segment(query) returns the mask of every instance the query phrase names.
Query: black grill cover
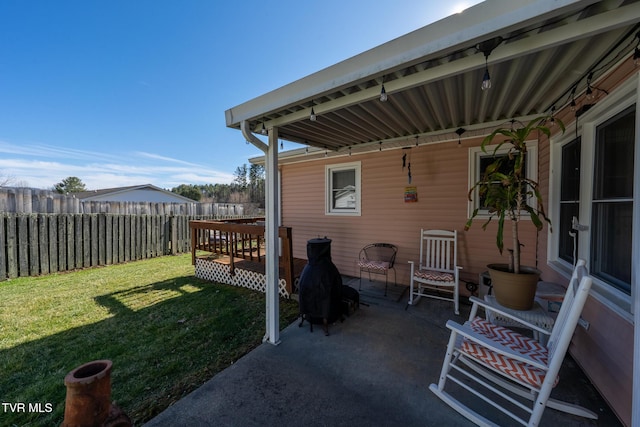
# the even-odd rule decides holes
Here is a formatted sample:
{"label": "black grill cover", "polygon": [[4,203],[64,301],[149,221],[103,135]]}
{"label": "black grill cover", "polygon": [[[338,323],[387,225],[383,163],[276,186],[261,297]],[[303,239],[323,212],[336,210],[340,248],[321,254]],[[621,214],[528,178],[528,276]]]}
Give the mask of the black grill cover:
{"label": "black grill cover", "polygon": [[340,318],[342,309],[341,304],[342,279],[337,267],[331,262],[331,240],[326,238],[318,238],[307,241],[307,254],[308,262],[301,274],[299,282],[299,298],[300,314],[310,321],[321,323],[325,318],[328,323],[334,322]]}

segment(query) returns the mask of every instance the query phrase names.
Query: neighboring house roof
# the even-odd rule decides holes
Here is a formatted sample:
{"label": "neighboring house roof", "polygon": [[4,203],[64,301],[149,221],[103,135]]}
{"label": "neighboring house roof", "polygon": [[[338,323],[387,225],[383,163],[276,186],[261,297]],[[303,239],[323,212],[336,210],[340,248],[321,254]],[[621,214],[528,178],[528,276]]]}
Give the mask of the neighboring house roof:
{"label": "neighboring house roof", "polygon": [[[240,128],[244,120],[258,134],[264,124],[266,128],[277,127],[279,138],[309,145],[320,149],[299,154],[311,159],[353,150],[353,154],[364,151],[459,139],[456,130],[462,127],[466,129],[465,137],[477,136],[513,118],[522,119],[550,113],[553,106],[558,109],[571,103],[573,90],[576,98],[584,94],[588,86],[597,86],[598,79],[632,54],[636,45],[640,2],[577,0],[490,0],[422,28],[225,111],[227,127]],[[487,60],[493,88],[485,91],[480,89],[485,71],[485,54],[487,47],[493,47]],[[379,98],[383,83],[389,100],[382,103]],[[312,106],[317,117],[316,121],[309,120]]]}
{"label": "neighboring house roof", "polygon": [[103,189],[75,193],[76,197],[84,201],[116,201],[139,202],[168,203],[196,203],[196,201],[180,195],[149,184],[132,186]]}

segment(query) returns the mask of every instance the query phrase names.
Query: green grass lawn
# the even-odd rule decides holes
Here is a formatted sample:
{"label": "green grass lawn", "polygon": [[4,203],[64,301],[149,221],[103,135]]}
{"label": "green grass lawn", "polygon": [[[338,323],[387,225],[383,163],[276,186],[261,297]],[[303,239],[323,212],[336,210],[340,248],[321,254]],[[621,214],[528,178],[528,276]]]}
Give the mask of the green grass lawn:
{"label": "green grass lawn", "polygon": [[[78,365],[97,359],[109,359],[114,363],[111,378],[112,398],[138,426],[202,384],[261,343],[265,328],[265,296],[257,292],[195,279],[190,255],[164,257],[118,265],[39,277],[23,278],[0,282],[0,403],[40,403],[43,408],[51,407],[54,411],[39,413],[12,412],[7,405],[0,406],[0,426],[59,426],[63,419],[66,390],[63,377]],[[281,300],[280,319],[282,328],[289,324],[298,316],[297,302]]]}

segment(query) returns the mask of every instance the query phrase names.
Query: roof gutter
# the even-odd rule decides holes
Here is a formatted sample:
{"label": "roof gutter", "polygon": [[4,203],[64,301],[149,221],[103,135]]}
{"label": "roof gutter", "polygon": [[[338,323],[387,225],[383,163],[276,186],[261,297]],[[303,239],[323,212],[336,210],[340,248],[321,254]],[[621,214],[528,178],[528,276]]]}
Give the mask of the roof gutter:
{"label": "roof gutter", "polygon": [[268,146],[254,135],[251,130],[249,123],[245,120],[241,120],[241,129],[242,133],[246,140],[256,147],[258,148],[266,154],[267,154]]}

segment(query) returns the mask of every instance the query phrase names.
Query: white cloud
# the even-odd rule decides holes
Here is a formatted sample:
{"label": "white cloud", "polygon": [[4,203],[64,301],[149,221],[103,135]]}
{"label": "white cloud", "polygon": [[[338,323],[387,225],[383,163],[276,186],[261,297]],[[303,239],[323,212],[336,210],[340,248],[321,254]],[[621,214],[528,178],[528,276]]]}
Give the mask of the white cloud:
{"label": "white cloud", "polygon": [[[82,180],[88,189],[98,189],[133,185],[152,184],[162,188],[170,188],[183,184],[229,183],[233,181],[233,175],[214,170],[209,167],[152,153],[138,152],[116,156],[94,151],[59,148],[44,145],[18,146],[0,141],[0,153],[10,154],[0,157],[0,171],[4,175],[11,176],[16,181],[35,188],[50,188],[68,176],[77,176]],[[41,160],[45,158],[55,160]]]}
{"label": "white cloud", "polygon": [[194,163],[189,162],[164,156],[163,156],[156,154],[144,152],[136,152],[135,154],[140,156],[143,157],[156,160],[160,160],[193,166],[201,166]]}
{"label": "white cloud", "polygon": [[120,157],[101,152],[84,150],[72,149],[41,144],[27,145],[17,145],[8,143],[4,141],[0,141],[0,153],[12,154],[20,156],[26,156],[40,158],[60,158],[69,160],[73,159],[80,160],[92,160],[103,159],[118,160]]}

